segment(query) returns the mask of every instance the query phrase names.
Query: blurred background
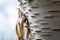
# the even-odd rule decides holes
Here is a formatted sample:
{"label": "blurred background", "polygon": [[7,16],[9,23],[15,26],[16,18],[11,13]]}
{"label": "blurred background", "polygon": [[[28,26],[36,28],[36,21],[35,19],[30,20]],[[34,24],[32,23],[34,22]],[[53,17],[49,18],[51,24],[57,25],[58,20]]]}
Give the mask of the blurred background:
{"label": "blurred background", "polygon": [[17,10],[18,6],[18,1],[16,0],[0,0],[0,40],[17,40],[16,34],[15,31],[16,22],[18,18],[17,16],[18,16]]}

